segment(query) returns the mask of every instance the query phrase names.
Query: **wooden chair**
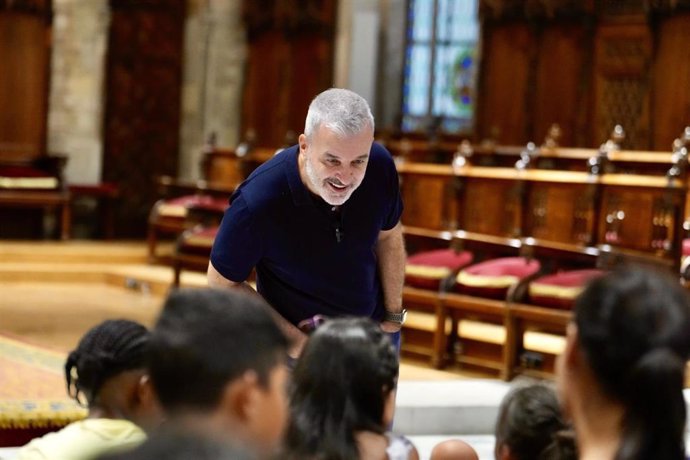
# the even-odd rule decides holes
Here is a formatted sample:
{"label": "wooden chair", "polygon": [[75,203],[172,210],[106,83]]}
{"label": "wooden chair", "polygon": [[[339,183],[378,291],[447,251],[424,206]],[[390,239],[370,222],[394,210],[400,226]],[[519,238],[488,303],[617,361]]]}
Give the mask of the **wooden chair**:
{"label": "wooden chair", "polygon": [[[605,270],[629,262],[650,264],[675,272],[679,269],[682,240],[681,225],[687,192],[686,181],[680,172],[685,167],[680,165],[688,158],[677,158],[666,163],[667,175],[650,175],[605,173],[598,176],[593,175],[580,193],[561,201],[555,208],[561,209],[563,216],[573,215],[569,224],[546,220],[542,230],[570,228],[573,233],[570,238],[582,245],[568,244],[554,232],[547,242],[542,238],[532,242],[537,248],[559,251],[571,261],[591,259],[584,266],[591,267],[592,258],[598,268]],[[522,290],[508,306],[509,316],[507,335],[508,352],[506,356],[507,379],[518,373],[541,377],[552,375],[554,354],[539,354],[529,351],[525,345],[526,334],[536,331],[562,335],[571,317],[570,309],[576,294],[592,276],[599,276],[592,269],[578,272],[565,272],[564,277],[574,273],[582,277],[568,287],[567,301],[557,305],[534,305],[533,286],[523,286]],[[530,208],[535,216],[549,216],[555,213],[539,211],[539,200],[533,200]],[[568,209],[568,202],[579,203],[590,203],[579,211],[563,212]],[[651,153],[641,153],[638,161],[646,156],[648,160],[659,161],[660,152],[654,152],[651,159]],[[532,225],[532,233],[538,235],[540,230]],[[618,158],[629,159],[619,153]]]}
{"label": "wooden chair", "polygon": [[20,159],[15,156],[10,160],[0,160],[0,208],[17,208],[21,209],[34,208],[55,212],[57,219],[60,223],[58,232],[61,239],[66,239],[70,238],[71,226],[70,195],[63,177],[63,170],[67,160],[64,156],[42,156]]}
{"label": "wooden chair", "polygon": [[220,212],[224,211],[228,205],[228,199],[238,185],[257,167],[281,149],[253,148],[251,137],[233,149],[215,146],[215,137],[212,135],[204,147],[200,164],[202,180],[196,181],[184,181],[166,176],[158,178],[159,194],[165,197],[155,203],[149,215],[148,230],[148,244],[149,260],[157,261],[156,248],[160,234],[177,235],[189,228],[194,219],[186,219],[190,208],[205,208]]}

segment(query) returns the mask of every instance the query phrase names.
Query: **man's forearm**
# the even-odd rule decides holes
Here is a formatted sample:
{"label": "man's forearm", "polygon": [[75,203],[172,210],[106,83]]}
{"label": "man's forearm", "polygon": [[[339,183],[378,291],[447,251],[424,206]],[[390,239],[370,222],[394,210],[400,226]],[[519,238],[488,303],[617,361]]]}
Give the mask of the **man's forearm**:
{"label": "man's forearm", "polygon": [[402,292],[404,279],[406,256],[402,231],[402,227],[399,223],[394,229],[382,233],[377,244],[376,250],[378,261],[378,266],[384,297],[384,305],[387,310],[394,312],[399,312],[402,308]]}
{"label": "man's forearm", "polygon": [[[276,322],[288,339],[291,345],[289,353],[291,357],[295,358],[299,356],[306,340],[307,336],[294,325],[287,320],[274,309],[270,308]],[[229,280],[219,273],[211,263],[209,263],[207,278],[209,286],[217,288],[227,288],[240,289],[254,295],[260,295],[254,290],[250,284],[245,281],[240,283]]]}

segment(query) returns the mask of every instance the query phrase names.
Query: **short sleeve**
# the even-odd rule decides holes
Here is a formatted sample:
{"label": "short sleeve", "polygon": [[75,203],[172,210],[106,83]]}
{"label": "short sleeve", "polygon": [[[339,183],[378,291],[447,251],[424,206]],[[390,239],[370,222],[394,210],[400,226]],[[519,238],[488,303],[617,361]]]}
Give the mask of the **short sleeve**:
{"label": "short sleeve", "polygon": [[400,185],[397,170],[390,154],[386,151],[388,157],[386,163],[386,170],[387,184],[389,192],[389,201],[386,214],[383,221],[382,230],[389,230],[395,227],[400,220],[404,207],[400,192]]}
{"label": "short sleeve", "polygon": [[261,236],[251,212],[241,194],[234,198],[230,207],[226,210],[212,248],[210,260],[216,270],[224,277],[235,282],[245,281],[261,257],[262,251]]}

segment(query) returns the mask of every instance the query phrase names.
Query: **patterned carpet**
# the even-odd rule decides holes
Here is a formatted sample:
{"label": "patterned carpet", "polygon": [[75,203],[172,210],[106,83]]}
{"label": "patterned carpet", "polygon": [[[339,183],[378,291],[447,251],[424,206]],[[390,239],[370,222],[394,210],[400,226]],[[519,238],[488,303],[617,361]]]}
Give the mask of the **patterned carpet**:
{"label": "patterned carpet", "polygon": [[66,393],[63,374],[64,354],[29,344],[0,334],[0,446],[19,445],[32,437],[58,428],[75,420],[81,419],[86,415],[86,411],[69,398]]}

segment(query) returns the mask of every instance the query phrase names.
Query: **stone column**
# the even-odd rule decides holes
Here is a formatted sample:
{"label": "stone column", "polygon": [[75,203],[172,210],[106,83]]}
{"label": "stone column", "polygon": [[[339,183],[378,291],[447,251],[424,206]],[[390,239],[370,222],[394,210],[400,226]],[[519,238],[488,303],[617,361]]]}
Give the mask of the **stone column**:
{"label": "stone column", "polygon": [[107,0],[54,0],[53,41],[48,121],[48,152],[64,154],[69,157],[65,173],[67,181],[71,183],[95,183],[100,181],[101,175],[103,148],[102,130],[104,99],[105,57],[110,16]]}
{"label": "stone column", "polygon": [[242,0],[188,0],[188,10],[185,30],[183,92],[180,139],[179,177],[186,179],[196,179],[200,177],[199,161],[203,144],[210,132],[216,132],[218,146],[235,146],[240,140],[241,113],[244,67],[246,59],[246,38],[241,16]]}

